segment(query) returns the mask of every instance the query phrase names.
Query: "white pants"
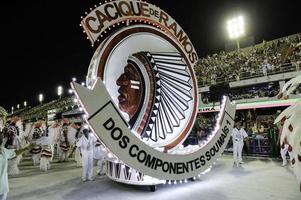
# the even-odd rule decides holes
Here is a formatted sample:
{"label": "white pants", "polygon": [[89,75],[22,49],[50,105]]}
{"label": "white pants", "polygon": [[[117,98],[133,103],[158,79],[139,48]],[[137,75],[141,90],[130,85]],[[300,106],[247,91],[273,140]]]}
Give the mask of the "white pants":
{"label": "white pants", "polygon": [[59,149],[59,153],[58,151],[59,157],[59,161],[67,161],[68,159],[68,151],[63,151],[60,147]]}
{"label": "white pants", "polygon": [[41,154],[40,153],[38,154],[32,154],[32,158],[33,164],[34,166],[40,163],[40,158]]}
{"label": "white pants", "polygon": [[77,148],[76,147],[75,153],[75,157],[76,165],[77,167],[81,167],[82,165],[82,157],[80,155],[80,150]]}
{"label": "white pants", "polygon": [[83,165],[82,178],[85,179],[91,179],[93,174],[93,150],[85,150],[81,149],[82,157],[82,167]]}
{"label": "white pants", "polygon": [[21,154],[17,156],[18,160],[18,163],[19,165],[23,157],[23,155]]}
{"label": "white pants", "polygon": [[42,171],[46,171],[50,169],[51,167],[49,160],[50,159],[52,158],[48,158],[44,156],[42,156],[40,162],[40,170]]}
{"label": "white pants", "polygon": [[241,162],[242,160],[242,152],[244,144],[243,141],[233,141],[233,157],[235,162],[238,163],[236,162]]}
{"label": "white pants", "polygon": [[51,159],[50,157],[50,161],[53,161],[54,155],[54,145],[53,144],[51,145],[50,146],[52,154]]}
{"label": "white pants", "polygon": [[282,148],[281,147],[280,152],[283,162],[283,164],[286,164],[287,163],[286,154],[287,154],[289,145],[288,144],[284,144],[284,148]]}
{"label": "white pants", "polygon": [[3,193],[5,194],[0,194],[0,200],[6,200],[7,194],[8,193]]}
{"label": "white pants", "polygon": [[20,161],[20,155],[15,158],[8,160],[8,171],[7,169],[8,175],[18,175],[20,172],[18,166],[18,165]]}
{"label": "white pants", "polygon": [[97,159],[97,164],[98,170],[97,168],[97,173],[103,173],[104,158],[102,157],[99,159]]}

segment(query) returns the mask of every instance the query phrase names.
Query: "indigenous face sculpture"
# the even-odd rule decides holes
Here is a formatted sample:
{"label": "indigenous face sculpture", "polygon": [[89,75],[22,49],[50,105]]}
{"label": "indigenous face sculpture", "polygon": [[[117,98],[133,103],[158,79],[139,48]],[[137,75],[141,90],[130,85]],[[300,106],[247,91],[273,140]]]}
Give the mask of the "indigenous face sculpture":
{"label": "indigenous face sculpture", "polygon": [[135,67],[135,66],[130,63],[128,63],[124,69],[124,73],[120,75],[121,76],[117,79],[116,84],[120,87],[118,91],[120,95],[118,96],[119,106],[120,110],[127,113],[131,119],[135,114],[139,106],[141,99],[142,92],[141,83],[142,81],[138,71]]}

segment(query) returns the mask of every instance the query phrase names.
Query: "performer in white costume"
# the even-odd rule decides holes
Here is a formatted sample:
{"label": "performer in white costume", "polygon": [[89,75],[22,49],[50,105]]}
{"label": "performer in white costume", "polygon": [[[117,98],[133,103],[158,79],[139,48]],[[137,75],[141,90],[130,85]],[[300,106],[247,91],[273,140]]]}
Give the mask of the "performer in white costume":
{"label": "performer in white costume", "polygon": [[[76,143],[75,145],[75,149],[76,147],[75,152],[75,156],[76,166],[78,167],[82,167],[82,158],[81,153],[79,147],[76,146]],[[82,136],[83,135],[82,130],[78,131],[77,130],[76,137],[76,141],[78,141]]]}
{"label": "performer in white costume", "polygon": [[42,121],[37,121],[39,122],[36,122],[33,129],[31,134],[30,135],[30,141],[33,146],[31,150],[32,156],[32,161],[34,166],[40,163],[40,158],[42,149],[41,145],[37,144],[37,141],[42,135],[45,130],[42,129]]}
{"label": "performer in white costume", "polygon": [[17,119],[16,123],[15,124],[16,128],[17,126],[18,132],[18,137],[20,142],[19,146],[20,144],[20,148],[24,147],[26,144],[25,135],[24,130],[25,132],[25,127],[23,125],[23,121],[21,119]]}
{"label": "performer in white costume", "polygon": [[51,166],[50,165],[50,160],[52,156],[52,154],[50,142],[48,135],[46,132],[43,132],[41,137],[38,140],[37,138],[36,144],[40,146],[41,146],[42,150],[41,151],[40,165],[40,169],[41,171],[45,171],[49,170]]}
{"label": "performer in white costume", "polygon": [[98,140],[97,140],[93,150],[93,158],[96,160],[96,164],[98,168],[97,170],[97,174],[99,175],[103,175],[104,174],[103,169],[104,163],[105,165],[104,159],[105,151],[104,153],[104,148],[100,141]]}
{"label": "performer in white costume", "polygon": [[7,140],[7,138],[4,139],[3,135],[4,134],[0,133],[0,200],[6,200],[7,193],[9,192],[8,175],[8,161],[9,159],[13,159],[18,155],[20,155],[25,151],[31,147],[29,146],[23,149],[18,150],[12,149],[6,149],[4,146]]}
{"label": "performer in white costume", "polygon": [[[7,149],[10,149],[19,150],[22,148],[21,143],[20,136],[20,132],[19,128],[16,124],[19,119],[15,117],[14,116],[7,127],[7,135],[8,139],[6,145]],[[17,175],[19,174],[19,170],[18,165],[21,159],[21,155],[18,155],[18,156],[8,161],[8,175]]]}
{"label": "performer in white costume", "polygon": [[243,163],[242,158],[242,152],[244,144],[244,139],[248,137],[248,136],[245,130],[241,127],[240,123],[237,123],[235,129],[234,127],[232,131],[233,149],[233,154],[234,162],[238,167],[238,165]]}
{"label": "performer in white costume", "polygon": [[[280,141],[280,152],[281,156],[283,163],[282,161],[282,166],[286,166],[288,162],[287,161],[286,155],[288,152],[289,145],[287,139],[288,138],[283,138],[282,136],[283,128],[285,129],[289,128],[288,127],[284,127],[285,118],[280,121],[279,133],[279,137],[284,139],[282,139],[281,143]],[[287,124],[285,125],[287,126]]]}
{"label": "performer in white costume", "polygon": [[30,135],[32,132],[34,128],[34,124],[31,122],[27,122],[25,125],[25,129],[23,133],[26,144],[30,143]]}
{"label": "performer in white costume", "polygon": [[60,130],[61,128],[59,123],[57,122],[53,124],[48,128],[48,136],[50,144],[51,152],[53,153],[51,153],[52,155],[50,159],[52,161],[54,156],[55,150],[54,152],[55,148],[55,145],[59,146],[58,145],[59,136]]}
{"label": "performer in white costume", "polygon": [[80,127],[79,127],[74,123],[73,123],[69,125],[68,128],[68,135],[67,133],[69,144],[70,144],[70,148],[72,151],[71,150],[70,155],[68,155],[69,158],[72,157],[73,152],[73,148],[74,149],[76,148],[76,144],[77,140],[76,135],[78,131],[78,129],[80,129]]}
{"label": "performer in white costume", "polygon": [[84,182],[88,180],[93,180],[92,176],[93,174],[93,149],[95,145],[96,141],[96,139],[89,130],[86,126],[88,125],[83,125],[84,127],[82,131],[83,133],[82,137],[79,140],[76,145],[79,147],[82,157],[83,166],[82,175],[82,179]]}
{"label": "performer in white costume", "polygon": [[59,162],[63,162],[68,160],[68,152],[70,148],[70,144],[68,140],[68,124],[63,124],[62,128],[59,135],[59,152],[58,150],[59,156]]}

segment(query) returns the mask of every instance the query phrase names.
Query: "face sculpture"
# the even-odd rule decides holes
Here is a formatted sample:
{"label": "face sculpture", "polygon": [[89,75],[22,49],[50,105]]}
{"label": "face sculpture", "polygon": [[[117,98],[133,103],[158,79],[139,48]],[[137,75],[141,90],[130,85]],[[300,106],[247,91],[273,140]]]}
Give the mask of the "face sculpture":
{"label": "face sculpture", "polygon": [[120,75],[121,76],[117,79],[116,84],[120,87],[118,91],[120,95],[118,96],[119,106],[120,110],[127,113],[131,119],[135,114],[136,113],[140,103],[142,94],[142,87],[141,85],[142,81],[138,71],[135,67],[135,66],[130,63],[128,63],[124,69],[124,73]]}

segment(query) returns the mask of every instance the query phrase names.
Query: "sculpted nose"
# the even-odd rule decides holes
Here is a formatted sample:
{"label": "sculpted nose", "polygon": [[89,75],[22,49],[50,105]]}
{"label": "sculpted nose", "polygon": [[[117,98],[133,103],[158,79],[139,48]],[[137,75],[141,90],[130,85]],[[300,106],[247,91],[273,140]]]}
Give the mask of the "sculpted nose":
{"label": "sculpted nose", "polygon": [[121,74],[119,78],[117,79],[116,84],[119,86],[128,85],[128,81],[125,74],[123,74],[125,73]]}

